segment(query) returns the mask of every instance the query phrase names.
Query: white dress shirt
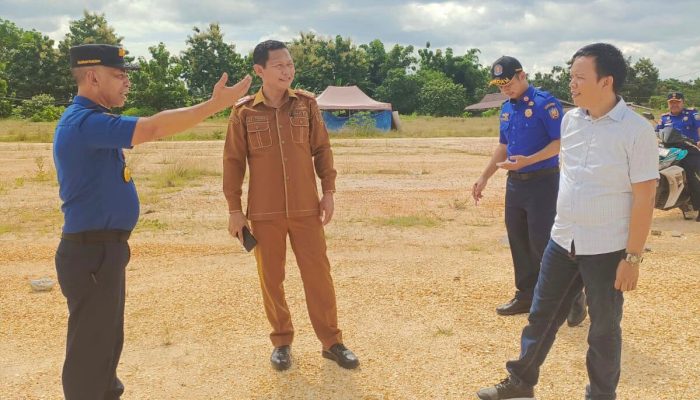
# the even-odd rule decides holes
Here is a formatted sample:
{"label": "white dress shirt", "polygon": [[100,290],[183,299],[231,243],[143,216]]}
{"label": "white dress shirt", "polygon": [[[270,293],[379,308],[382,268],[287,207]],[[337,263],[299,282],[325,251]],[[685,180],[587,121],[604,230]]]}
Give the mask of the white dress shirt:
{"label": "white dress shirt", "polygon": [[561,169],[556,218],[550,236],[557,244],[570,251],[573,241],[576,255],[604,254],[625,249],[628,238],[632,201],[632,184],[659,178],[658,167],[658,146],[653,128],[644,118],[629,108],[620,97],[615,107],[603,117],[593,120],[584,109],[576,108],[566,113],[562,121],[561,140]]}

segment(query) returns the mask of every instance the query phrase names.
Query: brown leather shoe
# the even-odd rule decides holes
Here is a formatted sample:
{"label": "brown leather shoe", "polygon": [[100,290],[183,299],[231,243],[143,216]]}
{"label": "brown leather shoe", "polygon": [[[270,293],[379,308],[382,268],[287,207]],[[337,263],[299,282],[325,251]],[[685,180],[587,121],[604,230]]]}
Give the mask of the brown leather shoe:
{"label": "brown leather shoe", "polygon": [[323,357],[334,361],[340,366],[346,369],[354,369],[359,365],[359,361],[353,352],[348,349],[341,343],[336,343],[327,350],[322,350],[322,355]]}
{"label": "brown leather shoe", "polygon": [[529,313],[531,304],[531,300],[525,300],[514,298],[511,301],[496,308],[496,312],[500,315],[505,316],[520,314],[525,313]]}

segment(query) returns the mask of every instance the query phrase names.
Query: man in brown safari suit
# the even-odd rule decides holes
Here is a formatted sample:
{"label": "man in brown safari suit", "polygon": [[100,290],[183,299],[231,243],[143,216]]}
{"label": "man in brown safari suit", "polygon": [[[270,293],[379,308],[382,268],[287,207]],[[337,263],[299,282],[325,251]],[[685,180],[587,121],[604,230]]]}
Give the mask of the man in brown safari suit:
{"label": "man in brown safari suit", "polygon": [[[284,292],[286,242],[288,234],[299,267],[306,297],[308,311],[315,333],[323,345],[322,356],[338,363],[341,367],[351,369],[360,365],[357,357],[343,345],[341,333],[337,326],[336,298],[328,260],[323,226],[331,220],[333,214],[336,171],[333,166],[333,158],[328,135],[313,94],[303,91],[290,89],[295,73],[293,59],[283,42],[268,40],[257,45],[253,53],[254,71],[263,81],[262,88],[254,95],[241,99],[232,110],[225,145],[223,161],[223,188],[229,209],[229,232],[242,241],[244,227],[250,218],[252,231],[258,242],[255,252],[266,314],[272,328],[270,336],[274,349],[271,356],[271,365],[278,370],[287,370],[291,365],[290,346],[293,340],[294,331]],[[246,162],[250,168],[247,210],[244,214],[241,201]],[[321,180],[323,196],[319,202],[316,180],[316,173]]]}

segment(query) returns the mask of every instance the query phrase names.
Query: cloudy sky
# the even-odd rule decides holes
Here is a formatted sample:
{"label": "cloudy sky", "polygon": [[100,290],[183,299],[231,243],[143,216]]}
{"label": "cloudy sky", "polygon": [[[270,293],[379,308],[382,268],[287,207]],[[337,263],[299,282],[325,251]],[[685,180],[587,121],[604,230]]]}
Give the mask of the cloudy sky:
{"label": "cloudy sky", "polygon": [[321,35],[351,37],[355,43],[362,44],[378,38],[388,47],[396,43],[422,48],[428,40],[433,48],[451,47],[459,54],[470,48],[480,48],[482,64],[489,64],[504,53],[519,58],[528,72],[549,71],[553,65],[563,65],[576,49],[588,43],[603,41],[615,44],[635,60],[647,56],[660,70],[661,78],[693,79],[700,76],[700,31],[698,27],[700,11],[697,0],[605,0],[549,1],[530,0],[503,2],[481,1],[314,0],[300,1],[264,0],[90,0],[86,1],[66,0],[1,0],[0,5],[0,18],[9,19],[22,28],[39,30],[58,42],[66,34],[70,21],[81,18],[83,10],[104,13],[108,21],[124,39],[122,44],[135,56],[146,56],[148,47],[163,41],[171,52],[179,53],[185,46],[185,41],[194,26],[205,27],[211,22],[220,22],[227,41],[235,44],[241,54],[250,51],[259,41],[271,38],[289,40],[297,36],[300,31],[311,31]]}

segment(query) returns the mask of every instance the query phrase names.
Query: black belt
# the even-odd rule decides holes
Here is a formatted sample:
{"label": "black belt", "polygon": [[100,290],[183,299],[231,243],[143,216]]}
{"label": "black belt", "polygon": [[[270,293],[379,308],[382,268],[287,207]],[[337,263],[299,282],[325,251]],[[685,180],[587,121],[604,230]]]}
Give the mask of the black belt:
{"label": "black belt", "polygon": [[131,232],[122,230],[96,230],[94,231],[87,231],[76,233],[62,233],[61,238],[65,240],[74,241],[84,243],[109,242],[127,242],[130,236]]}
{"label": "black belt", "polygon": [[544,176],[559,173],[559,167],[553,167],[549,168],[545,168],[531,172],[524,173],[520,173],[513,171],[508,171],[508,177],[519,180],[527,180],[542,176]]}

